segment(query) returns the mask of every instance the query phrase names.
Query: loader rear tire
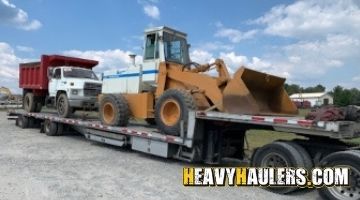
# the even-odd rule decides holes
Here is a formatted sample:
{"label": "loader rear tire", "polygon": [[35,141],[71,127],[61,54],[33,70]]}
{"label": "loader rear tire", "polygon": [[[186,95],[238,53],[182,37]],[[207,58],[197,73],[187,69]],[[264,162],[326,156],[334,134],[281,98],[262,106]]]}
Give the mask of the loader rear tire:
{"label": "loader rear tire", "polygon": [[183,122],[183,129],[186,130],[187,126],[188,114],[189,110],[196,110],[196,105],[193,96],[187,91],[183,89],[169,89],[162,94],[156,102],[155,107],[155,120],[157,125],[161,132],[167,134],[176,136],[180,135],[181,129],[181,122]]}
{"label": "loader rear tire", "polygon": [[128,103],[124,96],[120,94],[115,95],[111,94],[107,94],[101,99],[99,111],[100,115],[100,119],[103,124],[113,126],[125,126],[128,124],[130,113]]}
{"label": "loader rear tire", "polygon": [[36,103],[37,105],[36,98],[35,99],[34,94],[31,92],[29,92],[25,94],[23,101],[23,105],[24,109],[28,112],[36,112]]}

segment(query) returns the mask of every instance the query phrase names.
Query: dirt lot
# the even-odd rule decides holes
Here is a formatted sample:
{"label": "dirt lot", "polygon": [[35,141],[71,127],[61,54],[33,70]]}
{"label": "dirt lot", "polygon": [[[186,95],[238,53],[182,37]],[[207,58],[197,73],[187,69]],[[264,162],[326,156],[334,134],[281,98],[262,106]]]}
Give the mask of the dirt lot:
{"label": "dirt lot", "polygon": [[269,200],[294,199],[320,199],[315,191],[301,191],[287,196],[274,194],[258,188],[248,187],[183,187],[182,182],[182,167],[190,165],[179,161],[163,159],[124,149],[93,143],[86,140],[81,136],[76,134],[57,137],[49,137],[39,133],[39,129],[21,129],[14,126],[14,121],[7,121],[5,112],[0,112],[0,200],[11,199],[71,199],[75,200],[82,199],[265,199]]}

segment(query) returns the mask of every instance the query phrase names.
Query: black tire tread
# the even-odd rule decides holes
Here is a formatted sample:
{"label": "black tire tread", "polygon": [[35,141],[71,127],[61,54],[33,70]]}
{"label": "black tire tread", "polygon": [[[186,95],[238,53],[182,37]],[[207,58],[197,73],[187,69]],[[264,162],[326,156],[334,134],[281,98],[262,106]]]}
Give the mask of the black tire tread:
{"label": "black tire tread", "polygon": [[184,122],[184,127],[183,127],[186,131],[187,127],[187,118],[188,114],[187,111],[190,110],[196,110],[197,108],[195,101],[193,97],[190,93],[190,92],[184,89],[168,89],[162,94],[156,102],[155,107],[155,120],[157,125],[161,132],[166,134],[178,136],[180,132],[180,122],[175,125],[171,127],[167,126],[163,123],[161,119],[160,114],[161,105],[163,101],[169,98],[173,98],[178,101],[183,101],[183,103],[179,102],[181,107],[185,106],[185,112],[181,112],[181,117]]}
{"label": "black tire tread", "polygon": [[[330,154],[326,156],[321,160],[320,165],[322,167],[332,167],[332,162],[338,162],[351,163],[354,165],[351,167],[354,167],[360,170],[360,150],[348,150],[346,151],[340,151],[333,153]],[[335,197],[329,192],[327,187],[322,187],[318,189],[318,191],[319,195],[324,199],[334,200],[338,199]]]}
{"label": "black tire tread", "polygon": [[[24,96],[23,101],[23,105],[24,109],[28,112],[36,112],[36,98],[35,98],[33,93],[31,92],[27,92]],[[29,98],[29,105],[26,105],[26,98]]]}
{"label": "black tire tread", "polygon": [[[102,99],[100,103],[100,120],[101,120],[103,124],[114,126],[127,126],[128,122],[129,122],[130,112],[127,100],[126,99],[123,95],[119,94],[106,94]],[[112,123],[108,124],[107,124],[103,118],[103,111],[102,113],[103,105],[107,102],[108,102],[112,103],[117,111],[115,116],[115,120]]]}
{"label": "black tire tread", "polygon": [[67,97],[66,93],[62,93],[58,96],[56,105],[57,109],[58,110],[58,105],[58,103],[61,98],[65,98],[65,101],[67,101],[66,104],[65,112],[62,114],[59,113],[59,110],[58,113],[58,115],[61,117],[65,118],[69,117],[72,112],[71,113],[71,108],[68,101],[68,97]]}
{"label": "black tire tread", "polygon": [[[291,145],[286,142],[278,141],[273,142],[262,147],[257,149],[254,153],[251,159],[251,166],[256,167],[265,167],[263,166],[259,166],[260,164],[262,154],[266,153],[268,151],[272,151],[275,149],[279,151],[280,152],[286,152],[287,156],[291,159],[290,161],[295,164],[293,165],[295,166],[287,166],[290,167],[304,166],[305,164],[301,155],[299,151]],[[274,193],[282,194],[286,194],[294,191],[298,189],[297,187],[266,187],[265,189],[270,191]]]}

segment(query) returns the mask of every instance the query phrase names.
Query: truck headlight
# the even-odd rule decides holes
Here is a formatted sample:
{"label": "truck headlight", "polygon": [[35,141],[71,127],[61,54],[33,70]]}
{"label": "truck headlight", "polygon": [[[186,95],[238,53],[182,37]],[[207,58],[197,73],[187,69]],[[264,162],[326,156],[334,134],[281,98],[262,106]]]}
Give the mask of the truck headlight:
{"label": "truck headlight", "polygon": [[72,89],[71,92],[72,95],[78,95],[79,91],[76,89]]}

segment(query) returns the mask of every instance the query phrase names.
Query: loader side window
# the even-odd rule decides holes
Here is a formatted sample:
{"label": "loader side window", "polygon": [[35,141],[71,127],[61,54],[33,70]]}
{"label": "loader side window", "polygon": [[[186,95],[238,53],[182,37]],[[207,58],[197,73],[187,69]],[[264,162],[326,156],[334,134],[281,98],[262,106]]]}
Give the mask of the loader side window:
{"label": "loader side window", "polygon": [[156,35],[157,34],[150,34],[146,36],[145,51],[145,59],[152,59],[159,58],[159,48],[158,41]]}

